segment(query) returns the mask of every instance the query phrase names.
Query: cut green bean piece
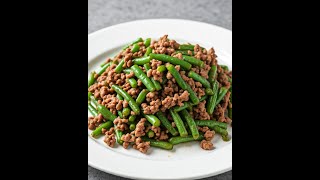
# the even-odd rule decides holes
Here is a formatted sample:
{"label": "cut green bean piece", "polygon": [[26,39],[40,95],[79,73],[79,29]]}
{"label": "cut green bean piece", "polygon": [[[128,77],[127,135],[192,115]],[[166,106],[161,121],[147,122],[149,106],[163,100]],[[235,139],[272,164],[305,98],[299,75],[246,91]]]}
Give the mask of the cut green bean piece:
{"label": "cut green bean piece", "polygon": [[122,111],[118,110],[117,112],[119,117],[122,119],[123,118],[123,114]]}
{"label": "cut green bean piece", "polygon": [[220,128],[227,129],[227,125],[228,127],[227,123],[220,122],[215,120],[195,120],[195,123],[196,125],[201,127],[206,126],[211,129],[214,129],[214,126],[219,126]]}
{"label": "cut green bean piece", "polygon": [[218,94],[215,106],[219,104],[224,97],[228,91],[229,90],[225,87],[221,87]]}
{"label": "cut green bean piece", "polygon": [[121,145],[123,144],[123,140],[122,142],[121,138],[123,134],[123,132],[116,128],[116,125],[114,125],[116,138],[117,143]]}
{"label": "cut green bean piece", "polygon": [[232,108],[228,108],[228,116],[231,120],[232,118]]}
{"label": "cut green bean piece", "polygon": [[209,95],[213,95],[214,93],[212,89],[210,88],[206,88],[205,91],[206,94]]}
{"label": "cut green bean piece", "polygon": [[146,57],[137,58],[133,60],[133,63],[137,65],[143,65],[150,62],[150,56],[146,56]]}
{"label": "cut green bean piece", "polygon": [[88,92],[88,100],[90,100],[90,98],[92,95],[92,93],[90,92]]}
{"label": "cut green bean piece", "polygon": [[194,45],[182,44],[179,46],[179,50],[192,50],[193,52],[194,48]]}
{"label": "cut green bean piece", "polygon": [[130,115],[131,111],[132,110],[128,107],[124,108],[123,107],[122,113],[123,117],[126,117]]}
{"label": "cut green bean piece", "polygon": [[139,42],[143,42],[143,39],[141,37],[131,43],[127,45],[123,48],[123,50],[127,49],[129,46]]}
{"label": "cut green bean piece", "polygon": [[194,120],[190,114],[189,114],[187,110],[183,109],[185,110],[183,110],[179,113],[181,114],[183,119],[187,122],[188,125],[192,135],[194,139],[197,139],[199,136],[199,132],[197,126],[194,121]]}
{"label": "cut green bean piece", "polygon": [[165,65],[160,65],[159,67],[158,65],[157,71],[162,72],[166,71],[166,69]]}
{"label": "cut green bean piece", "polygon": [[218,126],[213,126],[213,129],[215,132],[224,136],[228,136],[228,134],[227,130]]}
{"label": "cut green bean piece", "polygon": [[137,44],[134,44],[131,50],[132,53],[138,52],[140,50],[140,46],[136,43]]}
{"label": "cut green bean piece", "polygon": [[190,56],[184,55],[183,56],[183,60],[187,61],[188,62],[193,65],[198,66],[202,68],[204,67],[204,62],[200,60]]}
{"label": "cut green bean piece", "polygon": [[136,125],[134,124],[130,124],[129,129],[132,131],[134,131],[136,127]]}
{"label": "cut green bean piece", "polygon": [[146,99],[146,95],[150,92],[146,89],[143,89],[139,94],[137,98],[136,99],[136,103],[140,106],[142,102]]}
{"label": "cut green bean piece", "polygon": [[188,108],[190,106],[189,102],[183,102],[183,106],[178,106],[178,105],[173,108],[173,109],[175,112],[179,112],[183,110]]}
{"label": "cut green bean piece", "polygon": [[156,114],[156,116],[160,119],[161,123],[173,136],[177,136],[178,135],[178,131],[174,128],[172,126],[171,122],[169,122],[169,121],[161,111],[158,111]]}
{"label": "cut green bean piece", "polygon": [[223,135],[220,135],[222,136],[222,140],[226,142],[230,141],[231,139],[231,138],[228,134],[227,136]]}
{"label": "cut green bean piece", "polygon": [[123,69],[124,61],[124,60],[123,58],[117,66],[116,65],[115,71],[117,74],[121,73]]}
{"label": "cut green bean piece", "polygon": [[213,65],[210,70],[208,74],[209,78],[208,76],[208,81],[213,85],[214,82],[217,77],[217,66],[215,65]]}
{"label": "cut green bean piece", "polygon": [[89,102],[88,104],[88,109],[92,116],[96,117],[97,115],[98,117],[98,112]]}
{"label": "cut green bean piece", "polygon": [[140,113],[140,109],[138,105],[134,99],[125,91],[118,86],[116,85],[112,85],[112,89],[113,89],[127,101],[128,101],[128,103],[131,108],[136,114],[137,115],[141,114]]}
{"label": "cut green bean piece", "polygon": [[99,75],[103,74],[106,70],[111,64],[111,62],[106,64],[105,64],[97,74]]}
{"label": "cut green bean piece", "polygon": [[123,97],[118,94],[116,95],[117,99],[122,100],[124,100]]}
{"label": "cut green bean piece", "polygon": [[158,127],[159,127],[161,123],[159,119],[154,115],[149,115],[143,114],[144,116],[153,126]]}
{"label": "cut green bean piece", "polygon": [[229,71],[229,69],[227,65],[220,65],[220,67],[226,71]]}
{"label": "cut green bean piece", "polygon": [[96,138],[97,137],[102,134],[102,129],[106,129],[109,130],[113,125],[112,121],[108,121],[102,124],[94,130],[91,134],[91,136]]}
{"label": "cut green bean piece", "polygon": [[188,135],[188,133],[181,118],[177,112],[175,112],[171,109],[169,110],[173,120],[174,120],[174,121],[176,125],[176,127],[177,127],[181,137],[184,137]]}
{"label": "cut green bean piece", "polygon": [[171,143],[164,141],[159,141],[145,137],[141,137],[143,141],[148,142],[150,142],[150,144],[152,147],[156,147],[168,150],[172,150],[173,149],[173,145]]}
{"label": "cut green bean piece", "polygon": [[193,139],[195,138],[191,135],[189,135],[185,137],[179,137],[181,136],[175,137],[171,137],[169,140],[170,143],[174,145],[187,142],[196,141],[200,141],[204,139],[203,135],[201,134],[200,134],[197,139]]}
{"label": "cut green bean piece", "polygon": [[145,47],[149,47],[151,43],[151,38],[147,38],[144,42]]}
{"label": "cut green bean piece", "polygon": [[151,78],[148,78],[146,74],[140,69],[138,65],[134,65],[131,67],[131,71],[132,69],[136,77],[140,79],[142,83],[146,86],[149,91],[151,92],[155,91],[155,87],[153,83],[150,79]]}
{"label": "cut green bean piece", "polygon": [[193,71],[189,71],[188,76],[189,77],[195,80],[196,81],[200,82],[205,88],[211,88],[210,82],[203,77]]}
{"label": "cut green bean piece", "polygon": [[151,130],[150,130],[147,132],[147,136],[150,138],[154,137],[155,133]]}
{"label": "cut green bean piece", "polygon": [[206,107],[207,113],[211,115],[212,114],[213,114],[215,108],[218,95],[218,83],[215,79],[213,85],[213,93],[214,93],[211,97],[210,95],[207,104],[206,102]]}
{"label": "cut green bean piece", "polygon": [[128,81],[131,87],[133,88],[137,88],[137,82],[134,78],[130,78],[129,80],[128,78]]}
{"label": "cut green bean piece", "polygon": [[88,82],[88,87],[89,87],[94,84],[95,80],[94,75],[96,73],[92,72],[91,71]]}
{"label": "cut green bean piece", "polygon": [[146,53],[144,55],[145,57],[149,56],[150,53],[152,53],[152,49],[153,48],[149,47],[146,49]]}
{"label": "cut green bean piece", "polygon": [[135,122],[136,116],[134,115],[130,115],[128,121],[131,122]]}
{"label": "cut green bean piece", "polygon": [[123,72],[127,74],[129,74],[134,71],[130,70],[132,69],[126,68],[128,69],[123,69]]}
{"label": "cut green bean piece", "polygon": [[181,60],[177,58],[170,56],[162,54],[156,54],[150,53],[150,58],[153,59],[159,60],[164,62],[168,62],[172,64],[179,65],[183,68],[187,70],[190,70],[192,66],[191,64],[183,60]]}

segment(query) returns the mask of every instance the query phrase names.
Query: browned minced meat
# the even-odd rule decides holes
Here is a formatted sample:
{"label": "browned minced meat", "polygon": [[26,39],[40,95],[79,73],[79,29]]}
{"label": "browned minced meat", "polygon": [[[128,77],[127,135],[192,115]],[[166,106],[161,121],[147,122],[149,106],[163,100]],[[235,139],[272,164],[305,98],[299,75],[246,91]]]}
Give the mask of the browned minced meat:
{"label": "browned minced meat", "polygon": [[214,131],[207,130],[204,135],[204,137],[207,141],[211,141],[214,137],[215,133]]}
{"label": "browned minced meat", "polygon": [[163,72],[159,72],[157,69],[161,64],[162,66],[162,61],[157,61],[159,60],[152,59],[151,62],[151,68],[148,72],[147,70],[147,76],[149,77],[153,77],[154,79],[155,80],[160,82],[161,84],[163,80],[163,78],[162,80],[163,76],[164,73]]}
{"label": "browned minced meat", "polygon": [[163,111],[163,113],[166,109],[170,109],[172,107],[177,105],[181,107],[182,106],[184,101],[188,101],[189,99],[189,93],[186,91],[181,92],[183,93],[179,92],[181,93],[175,93],[173,97],[169,96],[167,96],[164,100],[163,99],[161,103],[162,103],[161,111]]}
{"label": "browned minced meat", "polygon": [[167,135],[168,131],[168,130],[164,131],[161,131],[161,133],[159,139],[160,140],[167,140],[168,138],[168,133]]}
{"label": "browned minced meat", "polygon": [[127,126],[128,120],[129,119],[122,119],[119,117],[117,117],[114,121],[113,123],[115,124],[118,130],[123,131],[127,130],[128,128],[128,124]]}
{"label": "browned minced meat", "polygon": [[116,114],[117,110],[117,104],[119,109],[120,107],[119,101],[120,101],[118,98],[117,99],[115,94],[107,94],[109,95],[105,95],[103,98],[103,102],[102,100],[101,105],[103,105],[111,111],[109,112],[113,112],[111,113]]}
{"label": "browned minced meat", "polygon": [[215,50],[212,48],[210,48],[207,53],[207,60],[205,61],[207,65],[213,66],[211,65],[217,65],[217,55],[215,54]]}
{"label": "browned minced meat", "polygon": [[121,139],[123,142],[123,146],[126,150],[130,144],[131,143],[135,142],[135,138],[136,140],[135,136],[132,135],[128,133],[124,135],[122,135]]}
{"label": "browned minced meat", "polygon": [[116,141],[115,137],[114,128],[112,128],[114,127],[110,128],[110,130],[105,132],[105,136],[104,141],[109,147],[114,147]]}
{"label": "browned minced meat", "polygon": [[151,101],[149,106],[148,104],[147,106],[147,103],[142,103],[141,106],[145,114],[154,114],[159,111],[159,107],[161,106],[161,102],[160,99],[156,99],[158,100]]}
{"label": "browned minced meat", "polygon": [[182,60],[183,58],[182,54],[180,53],[178,53],[172,56]]}
{"label": "browned minced meat", "polygon": [[135,76],[134,73],[135,72],[131,72],[128,74],[126,74],[126,79],[129,79]]}
{"label": "browned minced meat", "polygon": [[103,115],[99,113],[96,117],[89,117],[88,120],[88,129],[93,130],[101,124],[104,120],[103,116],[101,116]]}
{"label": "browned minced meat", "polygon": [[[223,69],[219,66],[218,65],[218,69],[217,72],[218,70],[218,75],[217,79],[218,81],[221,85],[226,87],[229,88],[231,84],[230,83],[228,79],[228,78],[227,74],[225,74]],[[220,72],[222,73],[219,73]]]}
{"label": "browned minced meat", "polygon": [[231,93],[228,91],[224,97],[221,104],[218,104],[214,112],[214,115],[216,115],[216,119],[218,119],[218,121],[223,122],[227,122],[231,123],[231,121],[225,117],[225,113],[227,109],[229,101],[229,98]]}
{"label": "browned minced meat", "polygon": [[124,100],[123,101],[123,108],[129,107],[128,106],[128,101]]}
{"label": "browned minced meat", "polygon": [[154,92],[149,92],[146,96],[146,101],[149,102],[154,101],[158,99],[159,99],[158,94],[158,92],[156,91]]}
{"label": "browned minced meat", "polygon": [[127,91],[130,96],[134,98],[138,98],[137,97],[140,92],[141,91],[137,88],[131,88]]}
{"label": "browned minced meat", "polygon": [[202,127],[198,127],[198,129],[199,131],[204,133],[208,131],[210,131],[210,129],[206,126]]}
{"label": "browned minced meat", "polygon": [[137,84],[139,87],[142,86],[143,83],[142,82],[139,78],[137,81]]}
{"label": "browned minced meat", "polygon": [[212,150],[213,149],[213,145],[211,141],[203,140],[202,140],[200,144],[200,147],[205,150]]}
{"label": "browned minced meat", "polygon": [[159,127],[151,126],[151,130],[155,133],[155,137],[158,137],[159,138],[161,134],[161,128]]}
{"label": "browned minced meat", "polygon": [[140,137],[145,135],[145,130],[144,132],[145,128],[144,123],[146,122],[146,118],[141,118],[139,122],[137,123],[136,128],[134,131],[134,133],[136,137]]}
{"label": "browned minced meat", "polygon": [[176,125],[175,122],[173,122],[171,123],[172,127],[174,127],[175,129]]}
{"label": "browned minced meat", "polygon": [[196,119],[204,120],[208,120],[210,119],[210,115],[207,113],[205,105],[206,104],[206,100],[205,100],[201,102],[196,106],[194,106],[193,111],[195,120]]}
{"label": "browned minced meat", "polygon": [[143,142],[141,138],[139,136],[137,139],[136,137],[135,144],[134,143],[133,148],[138,150],[143,153],[146,153],[147,151],[150,147],[150,142]]}
{"label": "browned minced meat", "polygon": [[170,55],[175,52],[176,51],[174,50],[179,48],[179,44],[174,40],[170,40],[170,42],[167,37],[169,36],[167,35],[163,35],[165,36],[161,37],[159,41],[153,41],[150,46],[153,50],[153,53],[160,54],[165,54]]}

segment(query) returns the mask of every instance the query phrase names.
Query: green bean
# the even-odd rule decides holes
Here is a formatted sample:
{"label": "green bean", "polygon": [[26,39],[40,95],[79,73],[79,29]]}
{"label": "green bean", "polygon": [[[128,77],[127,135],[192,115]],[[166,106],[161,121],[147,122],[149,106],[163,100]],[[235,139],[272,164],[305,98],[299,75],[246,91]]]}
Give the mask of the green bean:
{"label": "green bean", "polygon": [[134,124],[130,124],[129,129],[132,131],[134,131],[136,127],[136,125]]}
{"label": "green bean", "polygon": [[167,70],[170,72],[175,79],[178,84],[183,90],[187,90],[189,93],[191,101],[195,104],[198,104],[199,102],[199,100],[196,93],[192,90],[190,86],[184,81],[179,73],[172,64],[167,64],[169,65],[166,65]]}
{"label": "green bean", "polygon": [[195,120],[195,124],[198,126],[206,126],[210,128],[210,129],[214,129],[215,126],[218,126],[224,129],[227,129],[227,123],[220,122],[215,120]]}
{"label": "green bean", "polygon": [[228,77],[228,80],[231,84],[232,82],[232,78]]}
{"label": "green bean", "polygon": [[107,120],[113,121],[113,120],[117,118],[117,116],[116,116],[108,110],[105,106],[101,105],[98,103],[97,102],[93,96],[91,96],[91,100],[97,107],[98,112],[102,114],[103,117]]}
{"label": "green bean", "polygon": [[225,136],[226,135],[220,135],[222,136],[222,140],[226,142],[231,140],[231,139],[229,135]]}
{"label": "green bean", "polygon": [[147,38],[146,40],[145,38],[144,44],[146,48],[150,46],[151,42],[151,38]]}
{"label": "green bean", "polygon": [[138,105],[132,97],[125,91],[118,86],[116,85],[112,85],[112,89],[113,89],[119,94],[127,101],[128,101],[129,105],[134,112],[137,114],[135,115],[139,115],[140,113],[140,109]]}
{"label": "green bean", "polygon": [[226,71],[229,71],[229,69],[227,65],[220,65],[220,67]]}
{"label": "green bean", "polygon": [[88,92],[88,100],[90,100],[90,98],[92,95],[92,93],[90,92]]}
{"label": "green bean", "polygon": [[161,111],[158,111],[156,114],[156,116],[160,119],[161,123],[173,136],[177,136],[178,135],[178,131],[174,128],[173,128],[171,123],[169,121]]}
{"label": "green bean", "polygon": [[217,74],[217,67],[218,66],[214,65],[212,66],[211,67],[211,68],[208,74],[209,78],[208,76],[208,81],[213,85],[215,78],[216,80]]}
{"label": "green bean", "polygon": [[95,80],[94,75],[96,74],[93,72],[91,72],[90,75],[88,82],[88,87],[89,87],[94,84]]}
{"label": "green bean", "polygon": [[137,88],[137,82],[134,78],[130,78],[129,80],[128,78],[128,81],[131,87],[133,88]]}
{"label": "green bean", "polygon": [[171,143],[164,141],[159,141],[145,137],[141,137],[142,140],[146,142],[150,142],[150,144],[152,147],[156,147],[168,150],[172,150],[173,149],[173,145]]}
{"label": "green bean", "polygon": [[143,89],[139,94],[137,98],[136,97],[136,102],[138,105],[139,106],[140,106],[142,102],[146,99],[146,95],[150,92],[146,89]]}
{"label": "green bean", "polygon": [[124,98],[118,94],[116,95],[117,99],[122,100],[124,100]]}
{"label": "green bean", "polygon": [[209,98],[208,102],[206,104],[206,109],[207,113],[211,115],[212,114],[213,114],[215,108],[218,95],[218,83],[215,79],[213,85],[213,93],[215,93],[211,96]]}
{"label": "green bean", "polygon": [[191,135],[189,135],[185,137],[179,137],[181,136],[175,137],[171,137],[169,140],[170,143],[174,145],[187,142],[196,141],[200,141],[204,139],[203,135],[201,134],[200,133],[197,139],[193,139],[195,138]]}
{"label": "green bean", "polygon": [[138,52],[140,50],[140,46],[136,43],[137,44],[133,44],[133,46],[131,50],[132,53]]}
{"label": "green bean", "polygon": [[103,128],[109,130],[113,125],[112,121],[108,121],[102,124],[93,131],[92,131],[91,135],[92,137],[96,137],[100,135],[101,133],[102,135],[102,130]]}
{"label": "green bean", "polygon": [[137,58],[133,60],[133,63],[137,65],[143,65],[150,62],[150,56],[146,56],[146,57]]}
{"label": "green bean", "polygon": [[124,61],[124,60],[123,58],[117,66],[116,65],[115,71],[117,74],[121,73],[123,69]]}
{"label": "green bean", "polygon": [[192,66],[191,64],[183,60],[181,60],[177,58],[170,56],[162,54],[156,54],[150,53],[150,58],[153,59],[159,60],[164,62],[168,62],[176,65],[180,65],[183,68],[187,70],[190,70]]}
{"label": "green bean", "polygon": [[[150,78],[152,82],[153,83],[156,90],[158,91],[162,89],[161,84],[157,81],[153,79],[155,78],[152,77]],[[146,71],[149,71],[151,68],[150,64],[148,63],[147,63],[143,65]]]}
{"label": "green bean", "polygon": [[162,72],[166,71],[166,69],[165,65],[160,65],[159,67],[158,65],[157,71]]}
{"label": "green bean", "polygon": [[152,49],[153,48],[149,47],[146,49],[146,53],[144,54],[144,58],[145,57],[149,56],[150,53],[152,53]]}
{"label": "green bean", "polygon": [[183,56],[183,61],[184,59],[187,63],[188,62],[193,65],[198,66],[202,68],[204,67],[204,62],[200,60],[190,56],[184,55]]}
{"label": "green bean", "polygon": [[179,112],[183,110],[188,108],[190,105],[188,102],[184,102],[182,106],[178,106],[178,105],[173,108],[173,109],[175,112]]}
{"label": "green bean", "polygon": [[103,74],[106,70],[111,64],[111,62],[106,64],[100,69],[100,71],[96,74],[100,75]]}
{"label": "green bean", "polygon": [[89,103],[88,104],[88,109],[92,116],[94,116],[94,117],[98,115],[98,111]]}
{"label": "green bean", "polygon": [[139,67],[138,65],[134,65],[131,67],[131,71],[132,69],[136,77],[140,79],[142,83],[146,86],[149,91],[151,92],[155,91],[155,88],[153,83],[152,82],[147,76]]}
{"label": "green bean", "polygon": [[210,82],[203,77],[193,71],[189,71],[188,76],[189,77],[195,80],[196,81],[200,82],[205,88],[211,88]]}
{"label": "green bean", "polygon": [[175,112],[171,109],[170,108],[170,113],[176,125],[176,127],[177,127],[181,137],[184,137],[188,135],[188,133],[181,118],[177,112]]}
{"label": "green bean", "polygon": [[214,93],[212,89],[210,88],[206,88],[205,91],[206,94],[209,95],[213,95]]}
{"label": "green bean", "polygon": [[139,38],[131,43],[131,44],[126,45],[123,49],[124,50],[128,48],[129,46],[139,42],[143,42],[143,39],[141,37]]}
{"label": "green bean", "polygon": [[119,117],[122,119],[123,118],[123,114],[122,111],[118,110],[117,112]]}
{"label": "green bean", "polygon": [[123,134],[123,132],[116,128],[116,125],[114,125],[116,138],[117,143],[121,145],[123,144],[123,140],[122,142],[121,138]]}
{"label": "green bean", "polygon": [[228,91],[229,90],[225,87],[221,87],[218,94],[217,99],[215,106],[219,104],[220,102],[224,97]]}
{"label": "green bean", "polygon": [[207,99],[208,97],[208,95],[206,95],[202,96],[199,100],[201,102]]}
{"label": "green bean", "polygon": [[158,127],[159,127],[161,123],[159,119],[154,115],[151,115],[143,114],[144,116],[153,126]]}
{"label": "green bean", "polygon": [[150,138],[154,137],[155,133],[151,130],[150,130],[147,132],[147,136]]}
{"label": "green bean", "polygon": [[132,110],[128,107],[125,108],[124,107],[122,111],[123,117],[126,117],[130,115],[131,111]]}
{"label": "green bean", "polygon": [[130,70],[132,69],[126,68],[128,69],[123,69],[123,72],[127,74],[129,74],[134,71]]}
{"label": "green bean", "polygon": [[228,136],[228,131],[225,129],[218,126],[213,126],[213,129],[215,132],[224,136]]}
{"label": "green bean", "polygon": [[181,50],[192,50],[193,52],[194,48],[194,45],[182,44],[179,46],[180,51]]}
{"label": "green bean", "polygon": [[197,126],[194,121],[194,120],[190,114],[189,114],[187,110],[183,109],[185,110],[183,110],[179,113],[181,114],[183,119],[187,122],[188,125],[192,135],[194,139],[197,139],[199,136],[199,132]]}
{"label": "green bean", "polygon": [[129,122],[135,122],[136,116],[134,115],[130,115],[128,119]]}
{"label": "green bean", "polygon": [[[192,50],[176,50],[175,52],[177,53],[181,53],[183,55],[191,55],[193,56],[194,55],[194,51],[193,50],[191,51]],[[189,53],[189,51],[192,53],[190,54]]]}

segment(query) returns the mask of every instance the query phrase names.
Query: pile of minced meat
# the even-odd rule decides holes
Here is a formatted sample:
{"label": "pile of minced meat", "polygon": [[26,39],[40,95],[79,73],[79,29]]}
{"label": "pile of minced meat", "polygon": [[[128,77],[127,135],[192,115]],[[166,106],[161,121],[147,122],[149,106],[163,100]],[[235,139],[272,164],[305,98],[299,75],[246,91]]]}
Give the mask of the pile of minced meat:
{"label": "pile of minced meat", "polygon": [[[132,53],[133,43],[113,58],[108,58],[104,64],[111,64],[101,74],[93,73],[94,83],[88,87],[88,91],[97,101],[97,103],[103,106],[110,111],[113,115],[118,116],[113,121],[112,127],[102,128],[100,133],[104,135],[104,142],[110,147],[114,147],[117,142],[115,130],[118,130],[122,132],[121,140],[123,148],[127,149],[131,147],[145,154],[152,145],[149,141],[143,140],[143,136],[156,141],[168,141],[173,135],[162,125],[155,127],[146,119],[144,115],[155,115],[158,111],[162,112],[170,122],[172,127],[177,129],[175,122],[168,110],[178,107],[182,107],[186,102],[190,102],[190,93],[179,86],[176,80],[168,70],[160,72],[156,69],[162,65],[166,66],[170,63],[154,59],[150,59],[149,63],[151,68],[147,71],[143,65],[139,65],[140,69],[146,74],[148,78],[153,79],[161,84],[161,90],[150,92],[147,93],[144,101],[139,105],[141,112],[138,116],[132,109],[128,116],[120,118],[119,112],[126,108],[130,108],[129,103],[126,99],[118,98],[116,92],[111,85],[116,85],[125,91],[135,100],[141,91],[146,88],[143,82],[135,76],[134,72],[124,72],[116,73],[115,69],[122,60],[124,61],[122,68],[129,69],[135,64],[134,59],[144,57],[148,47],[151,48],[153,54],[163,54],[177,58],[183,61],[183,55],[191,56],[204,62],[204,67],[193,65],[189,71],[193,71],[208,80],[209,72],[212,66],[217,66],[216,76],[215,79],[218,83],[219,88],[223,87],[229,89],[220,102],[216,105],[212,114],[207,113],[207,104],[209,96],[197,104],[193,104],[191,108],[187,108],[188,112],[194,120],[209,121],[216,121],[230,125],[232,124],[231,115],[232,106],[231,99],[231,87],[232,71],[217,64],[217,56],[213,47],[207,50],[196,44],[192,50],[187,50],[181,51],[179,43],[172,39],[168,39],[168,35],[165,35],[156,41],[154,40],[146,47],[146,42],[136,42],[139,48],[137,52]],[[199,82],[188,76],[188,70],[186,70],[179,65],[172,64],[179,73],[182,78],[191,88],[196,94],[199,99],[206,96],[206,88]],[[205,150],[210,150],[214,148],[212,140],[218,133],[211,128],[206,126],[198,126],[197,128],[203,139],[199,141],[200,147]],[[98,115],[88,118],[88,128],[94,131],[102,124],[108,121],[98,110]],[[133,88],[128,81],[131,77],[137,81],[137,87]],[[130,116],[135,116],[134,122],[128,122]],[[191,135],[185,120],[182,118],[189,133]],[[131,124],[134,124],[134,129],[129,128]]]}

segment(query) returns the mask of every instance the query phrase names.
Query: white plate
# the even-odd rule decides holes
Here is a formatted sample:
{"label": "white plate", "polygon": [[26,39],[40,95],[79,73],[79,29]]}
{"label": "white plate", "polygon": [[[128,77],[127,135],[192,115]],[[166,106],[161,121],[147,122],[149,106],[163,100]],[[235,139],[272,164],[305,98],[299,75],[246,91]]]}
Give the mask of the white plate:
{"label": "white plate", "polygon": [[[88,129],[88,164],[93,167],[111,174],[134,179],[193,179],[202,178],[219,174],[228,171],[232,169],[232,140],[228,142],[224,142],[219,135],[216,135],[213,141],[215,149],[210,151],[206,151],[201,149],[198,142],[188,143],[177,145],[170,151],[154,148],[150,148],[147,155],[143,154],[138,151],[131,148],[127,150],[117,145],[115,148],[109,148],[103,142],[103,138],[95,139],[90,137],[90,132]],[[108,57],[112,57],[125,45],[139,37],[157,39],[167,33],[171,39],[183,42],[197,43],[206,48],[214,47],[218,56],[218,63],[227,65],[232,69],[232,32],[223,28],[208,24],[194,21],[169,19],[155,19],[153,20],[146,20],[136,21],[120,24],[103,29],[89,35],[88,38],[88,76],[91,71],[99,69],[99,65]],[[232,135],[230,126],[228,132]]]}

